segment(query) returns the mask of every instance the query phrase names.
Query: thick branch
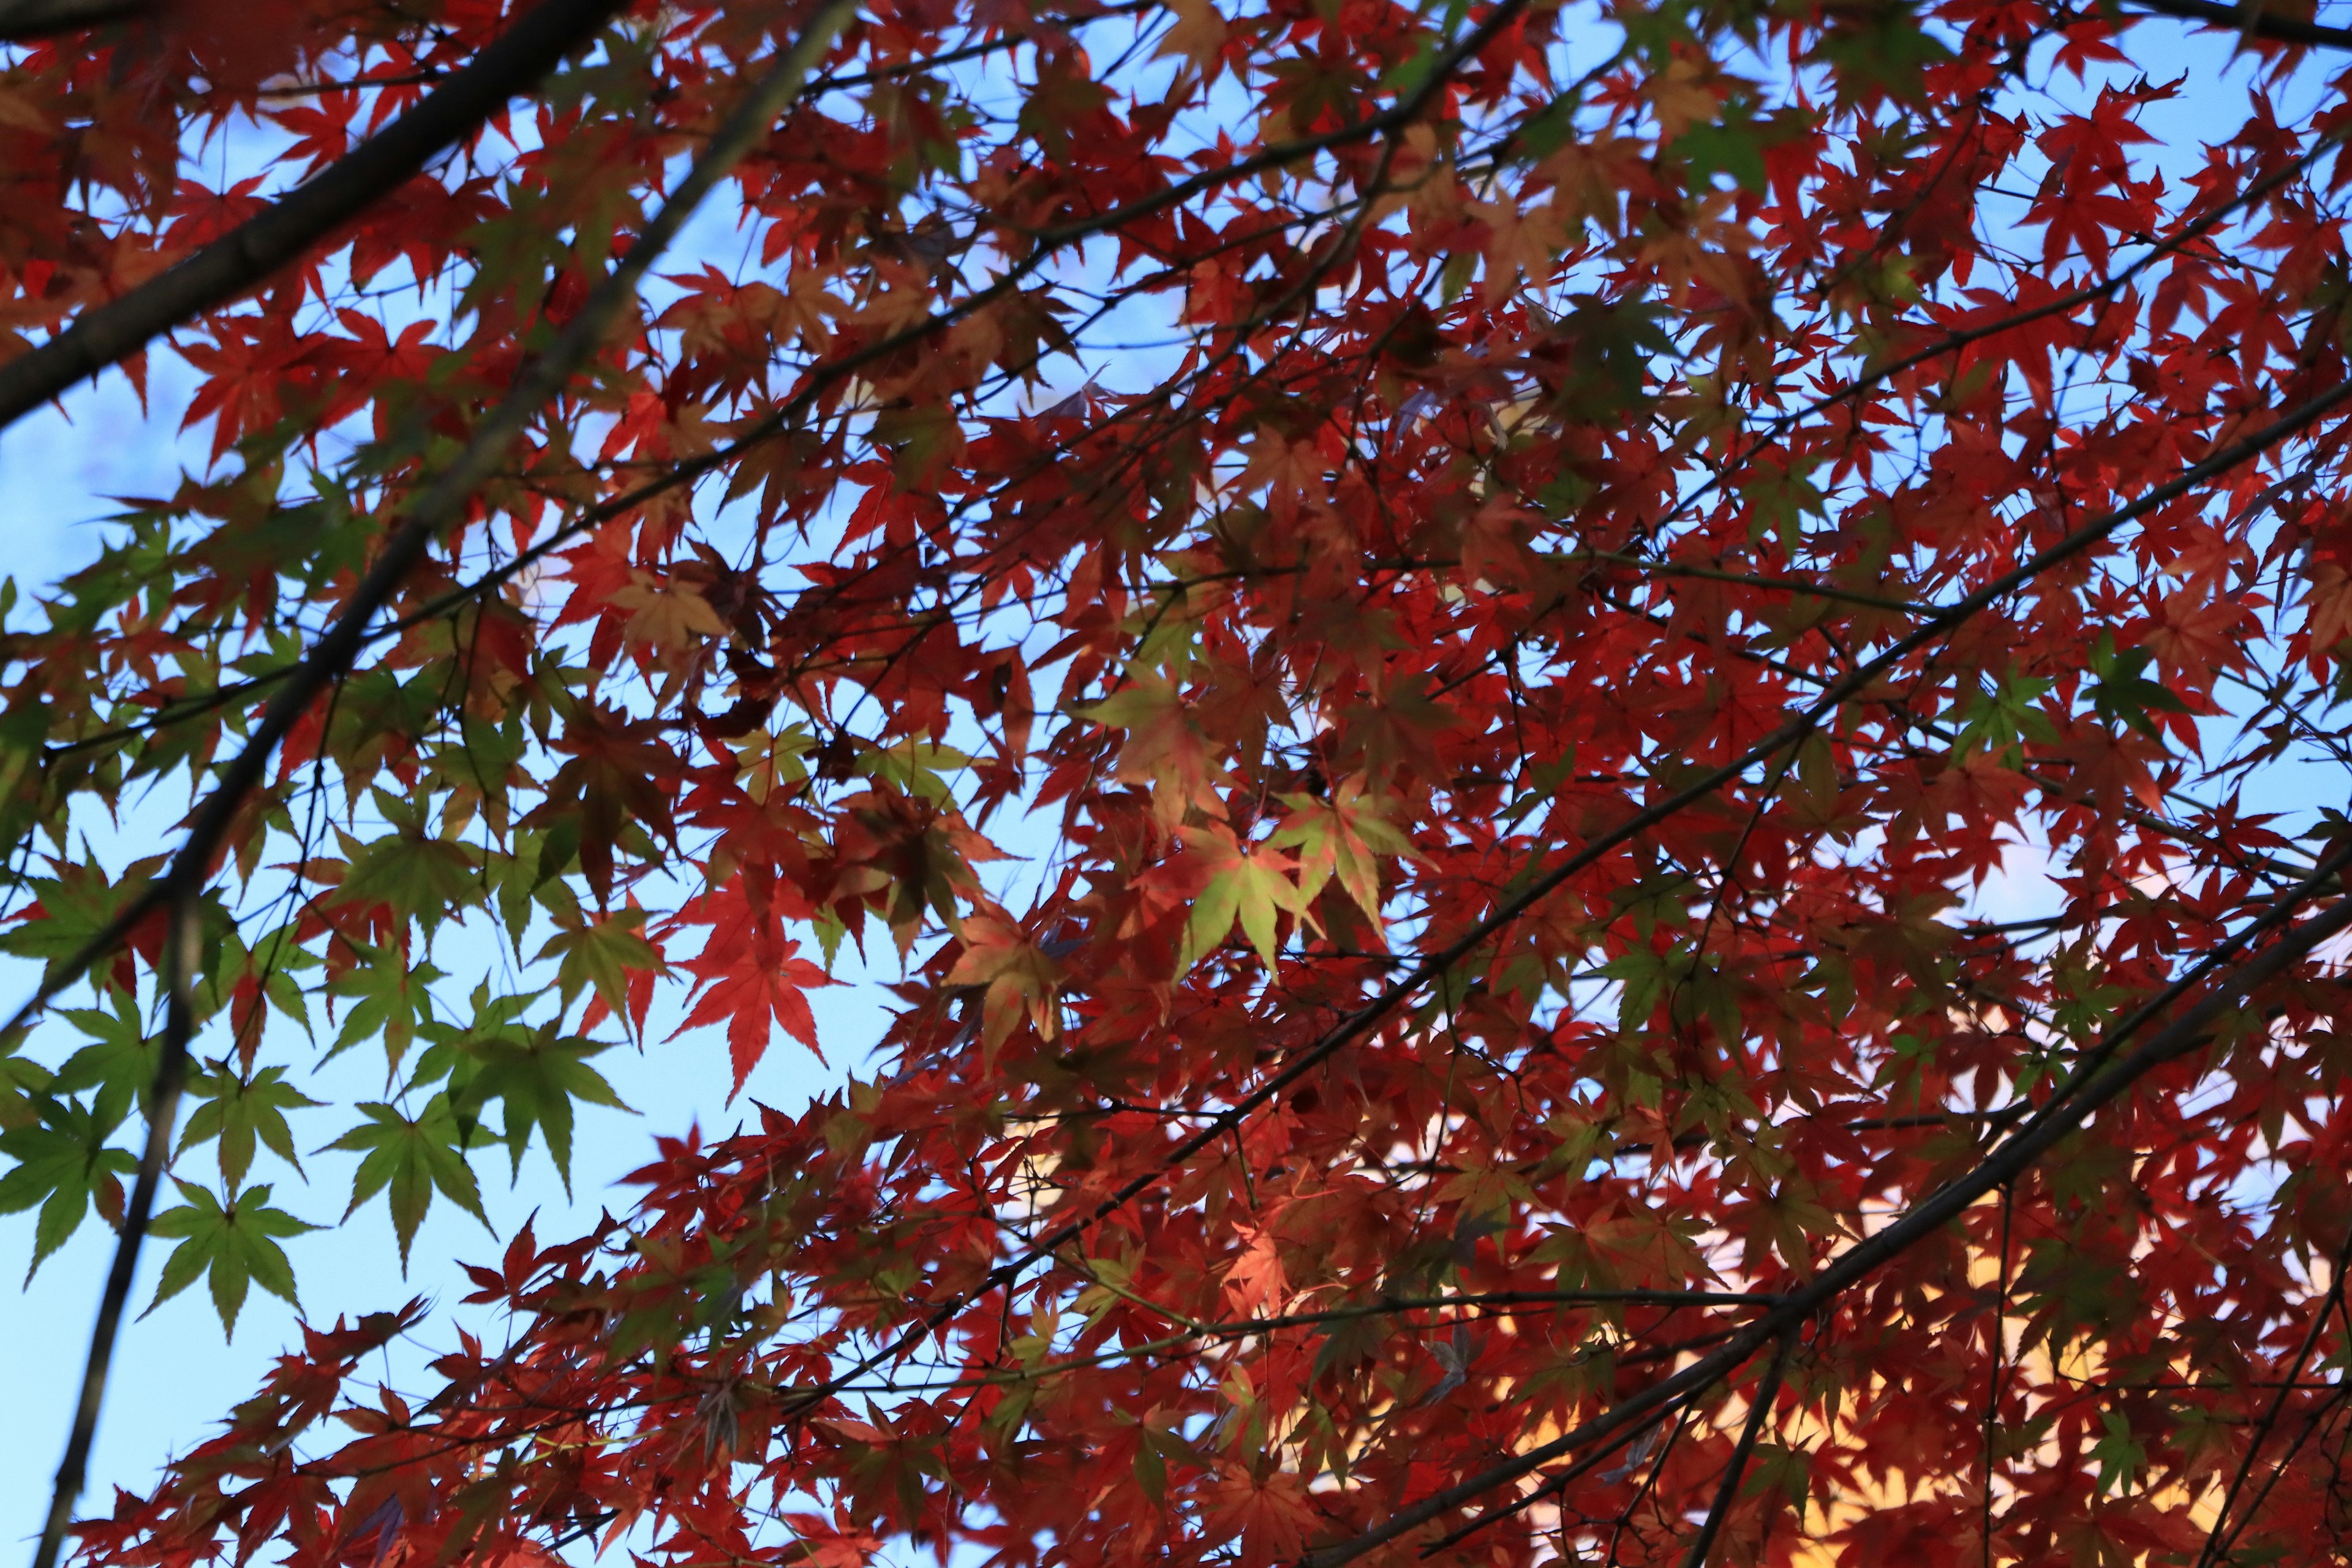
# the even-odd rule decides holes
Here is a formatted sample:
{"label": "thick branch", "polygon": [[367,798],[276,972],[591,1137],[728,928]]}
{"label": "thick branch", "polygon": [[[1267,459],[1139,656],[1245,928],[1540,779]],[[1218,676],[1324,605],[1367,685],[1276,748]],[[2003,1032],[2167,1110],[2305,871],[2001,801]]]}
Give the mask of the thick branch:
{"label": "thick branch", "polygon": [[[469,499],[494,473],[523,430],[593,357],[632,301],[646,274],[702,200],[795,101],[809,73],[855,9],[855,0],[830,0],[791,50],[777,61],[729,117],[685,177],[546,354],[523,372],[508,397],[479,426],[465,450],[419,493],[335,623],[273,700],[244,746],[193,816],[188,837],[164,874],[100,934],[106,946],[86,943],[77,972],[158,901],[174,909],[174,931],[194,931],[193,910],[247,798],[260,783],[278,746],[320,693],[348,670],[367,639],[370,625],[442,531],[461,517]],[[79,1404],[36,1568],[54,1568],[69,1510],[79,1491],[114,1339],[166,1152],[191,1032],[175,1000],[174,1024],[163,1038],[145,1150],[93,1338]],[[50,994],[71,980],[53,973],[44,990]]]}
{"label": "thick branch", "polygon": [[1708,1513],[1686,1556],[1685,1568],[1706,1568],[1714,1543],[1738,1496],[1762,1426],[1769,1415],[1793,1339],[1793,1331],[1786,1331],[1775,1353],[1751,1398],[1746,1421]]}
{"label": "thick branch", "polygon": [[[2009,1141],[1969,1172],[1915,1205],[1899,1220],[1830,1261],[1814,1279],[1713,1352],[1557,1438],[1489,1468],[1395,1514],[1368,1531],[1307,1553],[1301,1568],[1336,1568],[1550,1463],[1650,1416],[1727,1376],[1770,1341],[1830,1309],[1843,1292],[1955,1219],[1978,1199],[2016,1179],[2075,1129],[2151,1071],[2205,1044],[2242,1000],[2352,924],[2352,897],[2339,900],[2222,980],[2201,1001],[2073,1098],[2061,1111]],[[2352,857],[2352,846],[2324,861],[2320,874],[2304,884],[2261,924],[2279,924],[2309,898],[2334,888],[2336,875]],[[2101,1046],[2113,1050],[2139,1019],[2136,1014]]]}
{"label": "thick branch", "polygon": [[[89,310],[39,347],[0,365],[0,429],[147,346],[157,337],[249,291],[425,168],[433,159],[467,137],[590,39],[622,5],[622,0],[545,0],[431,94],[336,163],[189,258],[109,303]],[[52,5],[60,0],[16,0],[19,5]]]}
{"label": "thick branch", "polygon": [[0,43],[26,42],[125,20],[145,14],[150,8],[149,0],[0,0]]}
{"label": "thick branch", "polygon": [[2211,0],[2132,0],[2132,10],[2210,25],[2281,44],[2352,49],[2352,30],[2270,15],[2256,6],[2238,6],[2215,3]]}

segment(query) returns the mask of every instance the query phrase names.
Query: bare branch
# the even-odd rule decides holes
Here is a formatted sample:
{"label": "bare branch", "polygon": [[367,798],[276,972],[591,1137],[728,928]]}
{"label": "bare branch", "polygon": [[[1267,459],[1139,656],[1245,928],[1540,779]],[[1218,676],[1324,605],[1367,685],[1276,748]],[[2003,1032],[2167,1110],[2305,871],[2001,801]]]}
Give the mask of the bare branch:
{"label": "bare branch", "polygon": [[[186,259],[105,305],[89,310],[38,347],[0,365],[0,429],[132,354],[169,331],[245,294],[425,169],[434,158],[474,132],[516,94],[533,84],[593,36],[620,6],[619,0],[545,0],[429,96],[336,163]],[[17,5],[47,7],[86,4],[95,0],[15,0]],[[0,37],[6,37],[7,13],[0,10]]]}
{"label": "bare branch", "polygon": [[2290,45],[2352,49],[2352,30],[2269,14],[2254,5],[2237,6],[2215,3],[2211,0],[2132,0],[2133,10],[2125,14],[2143,13],[2202,23],[2267,41]]}
{"label": "bare branch", "polygon": [[149,13],[149,0],[0,0],[0,43],[26,42],[131,19]]}
{"label": "bare branch", "polygon": [[1776,1396],[1794,1336],[1792,1325],[1783,1335],[1753,1394],[1744,1426],[1708,1513],[1685,1559],[1685,1568],[1705,1568],[1715,1542],[1737,1498],[1758,1438]]}
{"label": "bare branch", "polygon": [[73,1507],[83,1488],[113,1350],[166,1160],[184,1079],[189,1043],[194,1028],[194,983],[201,960],[201,930],[195,896],[191,892],[173,901],[166,945],[168,1005],[142,1156],[123,1218],[92,1334],[71,1430],[58,1473],[33,1568],[56,1568]]}

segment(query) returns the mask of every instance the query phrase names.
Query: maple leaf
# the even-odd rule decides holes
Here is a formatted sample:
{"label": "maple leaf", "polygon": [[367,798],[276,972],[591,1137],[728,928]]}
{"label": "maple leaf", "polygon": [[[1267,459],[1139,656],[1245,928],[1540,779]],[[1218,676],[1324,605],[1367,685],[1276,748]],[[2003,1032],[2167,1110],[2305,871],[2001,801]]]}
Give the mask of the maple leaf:
{"label": "maple leaf", "polygon": [[1237,921],[1270,973],[1278,966],[1276,923],[1282,914],[1306,919],[1307,897],[1293,878],[1294,861],[1266,845],[1243,847],[1223,824],[1181,829],[1180,837],[1198,863],[1202,879],[1194,899],[1186,931],[1186,967],[1221,944]]}
{"label": "maple leaf", "polygon": [[1154,58],[1176,56],[1183,58],[1208,80],[1215,79],[1227,34],[1226,23],[1210,0],[1174,0],[1170,8],[1177,17],[1175,25],[1168,28],[1154,50]]}
{"label": "maple leaf", "polygon": [[566,1011],[584,986],[592,985],[602,1003],[642,1030],[645,1009],[650,1003],[650,986],[637,986],[635,977],[656,978],[667,969],[659,952],[643,934],[646,916],[644,909],[632,906],[600,921],[589,921],[576,915],[558,916],[559,930],[541,948],[539,958],[558,957],[558,987]]}
{"label": "maple leaf", "polygon": [[1268,1563],[1297,1559],[1321,1524],[1321,1517],[1308,1498],[1300,1477],[1279,1468],[1259,1477],[1243,1466],[1226,1465],[1203,1494],[1204,1522],[1215,1540],[1241,1542],[1237,1561],[1248,1568],[1265,1568]]}
{"label": "maple leaf", "polygon": [[382,904],[397,918],[416,920],[429,936],[450,913],[480,900],[479,852],[471,846],[426,833],[420,813],[380,788],[373,792],[378,808],[400,831],[366,843],[338,829],[349,867],[332,895],[334,902],[364,907]]}
{"label": "maple leaf", "polygon": [[1055,1034],[1056,1012],[1055,998],[1061,973],[1060,962],[1044,952],[1025,932],[1000,913],[976,912],[962,920],[960,934],[963,948],[942,984],[982,988],[982,1037],[990,1047],[1001,1045],[1025,1015],[1043,1038],[1050,1041]]}
{"label": "maple leaf", "polygon": [[1419,855],[1411,839],[1385,820],[1386,805],[1368,794],[1360,780],[1349,780],[1325,799],[1296,793],[1281,797],[1290,812],[1268,842],[1270,847],[1297,848],[1297,905],[1303,910],[1333,877],[1378,930],[1382,921],[1378,856],[1415,858]]}
{"label": "maple leaf", "polygon": [[182,1131],[180,1149],[217,1138],[217,1155],[225,1184],[233,1191],[241,1184],[258,1144],[265,1144],[301,1173],[285,1112],[320,1105],[285,1080],[286,1068],[278,1065],[261,1068],[250,1079],[234,1075],[225,1064],[190,1087],[200,1102]]}
{"label": "maple leaf", "polygon": [[1710,74],[1701,62],[1681,57],[1648,81],[1647,93],[1652,110],[1658,121],[1660,142],[1670,144],[1685,135],[1693,125],[1712,122],[1721,110],[1721,100],[1706,78]]}
{"label": "maple leaf", "polygon": [[256,1284],[298,1307],[293,1269],[278,1241],[317,1228],[267,1205],[272,1190],[268,1184],[233,1192],[226,1204],[199,1184],[173,1180],[184,1201],[182,1206],[156,1215],[149,1226],[152,1235],[179,1242],[164,1261],[148,1312],[205,1276],[226,1331],[231,1335],[249,1286]]}
{"label": "maple leaf", "polygon": [[1197,721],[1173,684],[1158,676],[1143,676],[1110,697],[1078,710],[1083,718],[1127,730],[1128,739],[1118,753],[1117,776],[1150,784],[1154,814],[1164,830],[1175,828],[1192,808],[1221,819],[1225,814],[1215,787],[1223,775],[1218,771]]}
{"label": "maple leaf", "polygon": [[341,1031],[328,1053],[331,1058],[371,1037],[383,1039],[391,1068],[396,1071],[419,1026],[434,1020],[431,985],[447,975],[429,962],[411,965],[398,949],[367,949],[353,943],[359,962],[329,981],[329,994],[351,1001]]}
{"label": "maple leaf", "polygon": [[[32,1100],[38,1121],[0,1131],[0,1152],[15,1163],[0,1178],[0,1213],[14,1213],[39,1205],[26,1279],[37,1273],[42,1261],[71,1237],[95,1197],[105,1208],[111,1185],[137,1168],[137,1160],[127,1151],[110,1146],[106,1140],[120,1121],[76,1102],[41,1096]],[[119,1211],[120,1196],[110,1200]]]}
{"label": "maple leaf", "polygon": [[2155,721],[2149,717],[2151,710],[2187,714],[2189,708],[2175,692],[2160,683],[2147,679],[2143,673],[2153,658],[2150,650],[2140,647],[2118,654],[2111,633],[2106,633],[2090,655],[2089,667],[2100,678],[2090,692],[2095,710],[2103,720],[2126,724],[2154,739],[2158,737]]}
{"label": "maple leaf", "polygon": [[324,1148],[362,1152],[345,1219],[379,1191],[386,1191],[404,1272],[415,1234],[429,1210],[436,1189],[488,1226],[476,1179],[464,1153],[464,1137],[446,1094],[435,1094],[420,1115],[411,1118],[387,1103],[362,1102],[356,1107],[366,1119]]}
{"label": "maple leaf", "polygon": [[751,969],[711,980],[671,1039],[695,1028],[725,1021],[737,1094],[769,1047],[774,1026],[779,1025],[823,1060],[805,991],[834,983],[818,965],[794,956],[798,943],[786,940],[776,952]]}
{"label": "maple leaf", "polygon": [[569,838],[569,853],[574,853],[599,900],[609,900],[614,871],[613,852],[628,834],[672,836],[669,798],[663,786],[679,771],[676,755],[657,735],[657,726],[610,712],[576,712],[555,747],[570,756],[547,784],[547,799],[517,826],[549,828],[551,845],[559,833]]}
{"label": "maple leaf", "polygon": [[120,1120],[134,1103],[145,1110],[161,1060],[160,1041],[152,1036],[131,994],[110,985],[106,992],[107,1009],[65,1009],[58,1014],[92,1041],[69,1056],[45,1086],[51,1094],[71,1095],[95,1089],[91,1109],[110,1124]]}
{"label": "maple leaf", "polygon": [[703,640],[725,637],[728,627],[696,587],[673,578],[663,580],[639,571],[632,574],[632,581],[604,595],[604,602],[614,608],[628,612],[625,635],[632,643],[645,646],[656,658],[667,661],[698,647]]}
{"label": "maple leaf", "polygon": [[[604,1043],[559,1035],[552,1025],[538,1029],[499,1027],[483,1032],[457,1035],[439,1050],[447,1052],[448,1104],[463,1135],[467,1137],[488,1106],[496,1101],[502,1109],[502,1136],[517,1170],[534,1128],[542,1132],[548,1152],[568,1190],[574,1100],[625,1110],[628,1109],[600,1073],[587,1064],[587,1058],[609,1048]],[[434,1068],[420,1062],[418,1076],[425,1077]]]}
{"label": "maple leaf", "polygon": [[[45,961],[45,973],[54,973],[65,960],[84,948],[130,901],[143,892],[146,880],[161,862],[150,860],[135,864],[115,879],[96,864],[76,863],[61,866],[56,879],[29,879],[26,885],[35,898],[14,912],[15,928],[0,938],[0,951]],[[133,936],[131,949],[110,970],[111,982],[121,989],[131,990],[134,974],[133,956],[153,957],[160,925],[150,920]]]}

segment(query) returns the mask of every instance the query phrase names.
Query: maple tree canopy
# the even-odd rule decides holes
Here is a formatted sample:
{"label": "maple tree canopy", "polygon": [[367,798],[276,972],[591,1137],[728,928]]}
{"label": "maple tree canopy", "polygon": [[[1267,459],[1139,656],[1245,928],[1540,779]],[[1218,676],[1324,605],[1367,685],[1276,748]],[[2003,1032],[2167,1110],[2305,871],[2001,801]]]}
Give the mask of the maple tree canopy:
{"label": "maple tree canopy", "polygon": [[[2352,758],[2352,266],[2345,255],[2351,37],[2298,0],[2241,8],[2198,0],[0,0],[0,423],[172,361],[201,458],[172,493],[124,500],[86,568],[0,593],[0,948],[46,967],[0,1043],[0,1210],[34,1212],[35,1258],[105,1226],[115,1256],[40,1562],[525,1568],[607,1550],[649,1565],[1097,1564],[2318,1564],[2352,1542],[2352,989],[2342,982]],[[850,950],[903,974],[882,1051],[815,1104],[722,1106],[737,1132],[662,1138],[622,1213],[583,1237],[501,1237],[467,1301],[317,1324],[145,1490],[80,1496],[139,1248],[233,1319],[252,1286],[295,1298],[306,1212],[387,1205],[404,1254],[433,1202],[479,1210],[478,1174],[536,1149],[568,1163],[576,1104],[612,1101],[599,1051],[728,1052],[739,1090]],[[186,817],[135,855],[86,831],[156,790]],[[378,1387],[376,1348],[425,1331],[449,1347],[412,1386]],[[294,1131],[357,1157],[352,1191],[302,1185]],[[329,1092],[327,1057],[382,1050],[379,1099]]]}

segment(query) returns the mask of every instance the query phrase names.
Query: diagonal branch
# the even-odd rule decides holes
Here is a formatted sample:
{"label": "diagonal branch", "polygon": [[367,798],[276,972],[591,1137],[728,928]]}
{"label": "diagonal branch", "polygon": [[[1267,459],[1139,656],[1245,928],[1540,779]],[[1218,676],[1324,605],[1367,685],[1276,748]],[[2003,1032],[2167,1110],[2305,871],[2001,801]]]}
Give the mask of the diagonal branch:
{"label": "diagonal branch", "polygon": [[1784,1367],[1794,1340],[1794,1324],[1782,1333],[1780,1344],[1754,1392],[1746,1422],[1707,1515],[1685,1558],[1685,1568],[1705,1568],[1716,1540],[1737,1498],[1759,1436],[1779,1391]]}
{"label": "diagonal branch", "polygon": [[[541,4],[425,99],[342,159],[192,256],[109,303],[89,310],[37,348],[0,365],[0,429],[145,347],[170,330],[246,293],[419,173],[436,156],[476,132],[516,94],[531,86],[596,34],[623,0],[541,0]],[[17,10],[59,10],[58,0],[0,0],[0,37],[7,36],[8,17]]]}
{"label": "diagonal branch", "polygon": [[[2147,1074],[2207,1043],[2243,999],[2352,925],[2352,897],[2341,899],[2227,976],[2196,1005],[2075,1096],[2061,1113],[2013,1137],[1969,1171],[1916,1205],[1899,1219],[1827,1263],[1812,1281],[1754,1321],[1715,1352],[1570,1431],[1414,1504],[1357,1536],[1314,1550],[1301,1559],[1301,1568],[1337,1568],[1594,1441],[1649,1419],[1654,1413],[1729,1374],[1769,1341],[1830,1309],[1843,1293],[1955,1219],[1979,1198],[2014,1180],[2102,1107],[2118,1098]],[[2278,925],[2313,897],[2336,889],[2336,872],[2352,861],[2352,844],[2346,845],[2259,924]],[[2102,1047],[2111,1050],[2139,1021],[2136,1015],[2112,1033]]]}
{"label": "diagonal branch", "polygon": [[2352,29],[2326,26],[2311,21],[2271,15],[2256,5],[2236,5],[2218,4],[2211,0],[2131,0],[2132,11],[2160,16],[2201,23],[2275,43],[2352,49]]}
{"label": "diagonal branch", "polygon": [[[118,935],[159,903],[173,908],[175,937],[194,931],[192,912],[245,800],[259,784],[279,742],[317,697],[345,672],[366,641],[369,625],[443,530],[459,519],[472,493],[492,476],[523,430],[596,353],[634,300],[645,275],[703,198],[762,138],[799,95],[811,66],[823,57],[855,9],[855,0],[829,0],[790,50],[780,57],[715,133],[707,148],[546,355],[522,372],[509,395],[478,426],[465,450],[419,493],[335,623],[272,700],[246,744],[194,815],[187,837],[169,868],[108,927]],[[92,1343],[79,1406],[36,1568],[54,1568],[68,1516],[81,1487],[115,1336],[163,1165],[187,1054],[189,1031],[175,990],[174,1021],[163,1042],[145,1150],[125,1215]]]}
{"label": "diagonal branch", "polygon": [[100,1305],[68,1440],[55,1480],[52,1497],[35,1560],[35,1568],[56,1568],[73,1507],[82,1490],[113,1350],[167,1155],[184,1079],[188,1046],[194,1028],[194,982],[201,962],[202,931],[195,898],[188,895],[173,903],[166,945],[168,1003],[158,1071],[149,1109],[146,1142]]}

